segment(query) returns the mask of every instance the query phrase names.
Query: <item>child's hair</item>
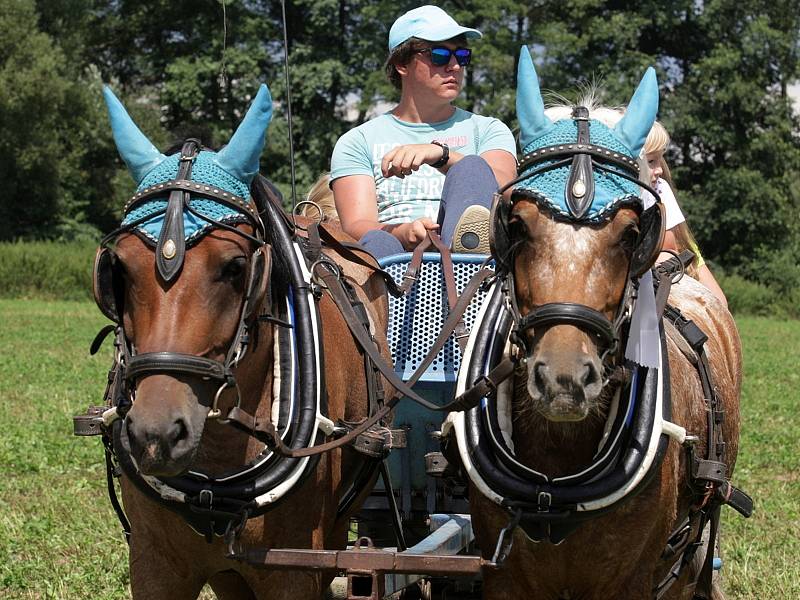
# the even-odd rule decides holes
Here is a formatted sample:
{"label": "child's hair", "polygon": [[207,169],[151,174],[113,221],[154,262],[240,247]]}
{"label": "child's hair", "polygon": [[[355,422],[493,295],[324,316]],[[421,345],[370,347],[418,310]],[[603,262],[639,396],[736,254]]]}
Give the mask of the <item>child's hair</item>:
{"label": "child's hair", "polygon": [[[692,264],[687,268],[687,273],[692,277],[697,279],[700,266],[704,261],[699,249],[697,242],[686,220],[671,228],[674,235],[677,248],[679,253],[686,249],[692,250],[696,255],[696,257]],[[661,177],[672,190],[677,200],[677,195],[668,165],[662,155],[659,160],[662,171]]]}
{"label": "child's hair", "polygon": [[[676,198],[675,188],[669,167],[663,155],[670,142],[670,137],[664,126],[660,122],[655,121],[646,139],[643,150],[646,155],[655,152],[660,153],[659,162],[662,172],[661,177],[671,189]],[[696,279],[698,275],[699,267],[703,261],[698,244],[685,220],[672,228],[677,248],[679,253],[689,248],[696,254],[696,259],[687,270],[688,274]]]}
{"label": "child's hair", "polygon": [[[334,201],[333,193],[330,187],[330,174],[326,172],[321,175],[309,190],[305,200],[315,204],[303,204],[301,210],[301,214],[313,218],[321,218],[325,221],[337,221],[339,220]],[[317,205],[322,212],[322,215],[318,215]]]}
{"label": "child's hair", "polygon": [[664,126],[656,120],[647,136],[643,149],[644,154],[649,154],[655,152],[664,153],[669,145],[670,141],[670,137]]}

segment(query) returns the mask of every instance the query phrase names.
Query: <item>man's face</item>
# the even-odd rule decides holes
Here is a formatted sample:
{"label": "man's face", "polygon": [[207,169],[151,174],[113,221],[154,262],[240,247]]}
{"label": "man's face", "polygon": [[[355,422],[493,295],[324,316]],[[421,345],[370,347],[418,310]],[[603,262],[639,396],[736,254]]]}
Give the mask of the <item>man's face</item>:
{"label": "man's face", "polygon": [[[408,65],[408,74],[405,79],[405,85],[410,85],[416,89],[423,90],[436,97],[449,102],[457,97],[463,85],[465,67],[460,66],[457,61],[455,55],[451,56],[448,63],[441,66],[436,65],[432,62],[430,50],[416,53]],[[454,51],[460,46],[453,42],[446,41],[430,43],[429,47],[444,47]]]}

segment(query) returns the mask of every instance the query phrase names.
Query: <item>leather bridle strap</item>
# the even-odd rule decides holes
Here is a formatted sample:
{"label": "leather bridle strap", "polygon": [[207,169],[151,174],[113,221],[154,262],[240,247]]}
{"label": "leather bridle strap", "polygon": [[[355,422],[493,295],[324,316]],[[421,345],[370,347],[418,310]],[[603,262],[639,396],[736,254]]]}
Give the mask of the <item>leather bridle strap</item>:
{"label": "leather bridle strap", "polygon": [[445,323],[441,332],[426,356],[408,382],[402,381],[380,353],[376,345],[358,318],[338,277],[327,269],[320,269],[318,273],[356,341],[384,377],[401,394],[396,394],[375,413],[340,438],[314,447],[293,449],[284,444],[271,421],[262,422],[239,407],[234,407],[223,421],[237,429],[251,435],[269,447],[272,451],[287,457],[298,458],[320,454],[348,444],[365,431],[385,418],[404,396],[431,410],[446,412],[471,409],[486,395],[514,370],[507,364],[501,364],[476,384],[477,390],[469,390],[449,403],[440,406],[427,401],[411,389],[434,359],[452,333],[475,293],[483,282],[495,273],[488,269],[482,269],[471,279]]}
{"label": "leather bridle strap", "polygon": [[[403,281],[398,285],[390,274],[361,256],[357,252],[340,241],[329,231],[323,223],[316,224],[319,231],[319,235],[326,245],[336,251],[342,258],[370,269],[383,279],[390,293],[397,298],[408,293],[417,280],[424,252],[432,242],[427,236],[413,251],[412,258],[403,276]],[[358,249],[364,252],[366,250]]]}
{"label": "leather bridle strap", "polygon": [[[448,307],[451,312],[455,311],[458,296],[455,280],[455,273],[450,250],[442,241],[437,232],[429,231],[427,236],[430,241],[440,253],[442,269],[442,275],[444,280],[448,303]],[[456,325],[454,332],[456,341],[462,353],[464,352],[469,333],[463,318],[463,312],[462,310],[461,317]]]}
{"label": "leather bridle strap", "polygon": [[539,306],[518,320],[516,326],[519,335],[528,329],[540,327],[544,328],[555,325],[571,325],[583,330],[588,330],[601,339],[608,348],[614,346],[617,340],[616,332],[611,321],[598,311],[584,305],[567,302],[554,302]]}
{"label": "leather bridle strap", "polygon": [[199,356],[174,352],[151,352],[133,355],[128,359],[125,371],[126,380],[133,381],[140,377],[156,373],[164,373],[183,374],[224,382],[231,380],[233,372],[221,362]]}

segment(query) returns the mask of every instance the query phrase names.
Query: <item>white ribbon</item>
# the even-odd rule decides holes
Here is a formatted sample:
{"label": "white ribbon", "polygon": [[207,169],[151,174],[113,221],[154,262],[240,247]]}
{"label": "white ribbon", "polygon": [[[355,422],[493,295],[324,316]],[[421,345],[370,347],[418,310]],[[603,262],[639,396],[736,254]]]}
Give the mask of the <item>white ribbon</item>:
{"label": "white ribbon", "polygon": [[660,342],[659,321],[656,309],[655,296],[653,285],[652,272],[648,270],[639,279],[638,295],[631,318],[628,342],[625,352],[625,358],[645,367],[659,368],[659,350]]}

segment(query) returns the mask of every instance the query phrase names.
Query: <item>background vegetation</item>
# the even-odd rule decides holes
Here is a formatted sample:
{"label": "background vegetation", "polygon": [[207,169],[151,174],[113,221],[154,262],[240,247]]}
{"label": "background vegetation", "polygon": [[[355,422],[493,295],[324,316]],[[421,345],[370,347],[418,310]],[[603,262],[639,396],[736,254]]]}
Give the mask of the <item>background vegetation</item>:
{"label": "background vegetation", "polygon": [[[102,446],[97,438],[73,438],[71,416],[100,401],[111,356],[110,345],[93,358],[88,356],[88,347],[98,329],[107,322],[90,302],[0,300],[0,406],[0,473],[0,597],[7,599],[113,599],[129,597],[126,546],[106,493]],[[795,418],[800,377],[790,366],[800,364],[800,321],[781,322],[764,318],[739,318],[738,322],[744,346],[741,447],[734,480],[756,500],[756,513],[748,521],[725,509],[722,533],[723,578],[731,600],[781,600],[800,597],[800,481],[795,463],[800,452],[800,422]]]}
{"label": "background vegetation", "polygon": [[[675,142],[669,153],[684,210],[716,272],[759,284],[763,292],[784,301],[800,287],[800,194],[796,183],[800,165],[800,127],[788,90],[799,78],[800,0],[614,0],[462,0],[441,2],[461,23],[481,29],[487,35],[475,44],[476,56],[461,103],[467,108],[499,117],[514,127],[515,71],[520,44],[530,45],[545,89],[575,100],[577,86],[601,82],[606,104],[623,105],[647,65],[657,66],[662,95],[660,118],[672,133]],[[94,240],[118,221],[120,207],[133,188],[111,142],[100,92],[103,82],[111,85],[152,140],[161,147],[191,131],[213,145],[226,141],[260,82],[268,82],[276,100],[276,112],[261,170],[291,196],[280,1],[271,0],[0,0],[0,178],[4,185],[0,200],[0,240]],[[338,136],[395,98],[382,73],[389,25],[403,11],[420,3],[415,0],[287,0],[288,44],[292,65],[291,91],[298,194],[302,194],[318,174],[328,169],[330,152]]]}

